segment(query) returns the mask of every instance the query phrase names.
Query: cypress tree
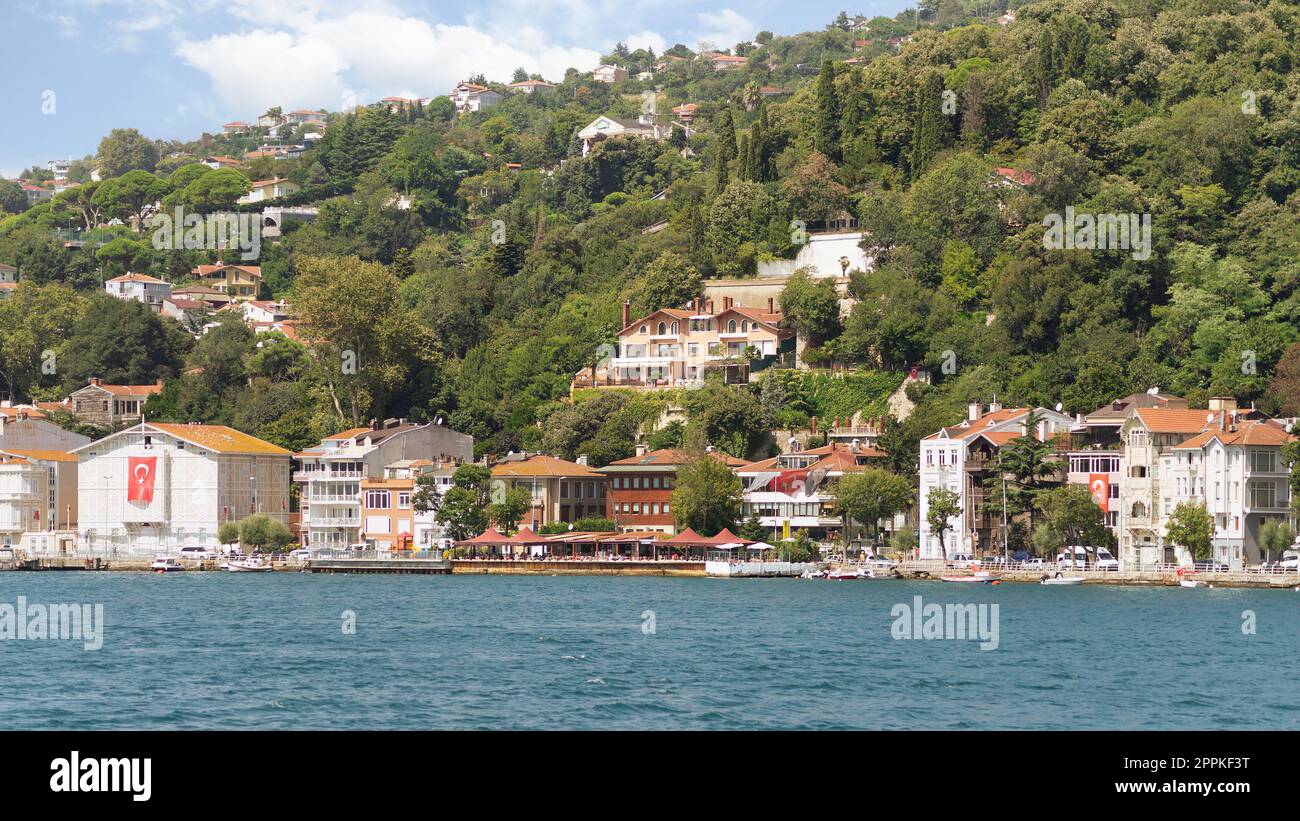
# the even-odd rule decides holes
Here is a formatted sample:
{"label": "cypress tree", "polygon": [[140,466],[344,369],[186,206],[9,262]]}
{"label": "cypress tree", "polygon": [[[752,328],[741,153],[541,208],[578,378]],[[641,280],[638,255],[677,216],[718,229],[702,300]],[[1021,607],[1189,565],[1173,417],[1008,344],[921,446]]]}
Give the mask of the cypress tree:
{"label": "cypress tree", "polygon": [[840,121],[840,105],[834,83],[834,65],[830,59],[825,59],[816,86],[817,112],[814,137],[815,148],[821,153],[838,162],[841,156],[839,127]]}

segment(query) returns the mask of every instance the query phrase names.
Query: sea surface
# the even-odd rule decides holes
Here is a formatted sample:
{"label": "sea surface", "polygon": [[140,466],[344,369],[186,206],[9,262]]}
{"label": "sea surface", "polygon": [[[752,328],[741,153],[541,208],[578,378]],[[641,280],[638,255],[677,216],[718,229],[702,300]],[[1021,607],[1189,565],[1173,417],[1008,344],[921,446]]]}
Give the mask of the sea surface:
{"label": "sea surface", "polygon": [[[1287,590],[949,585],[934,582],[604,577],[419,576],[204,573],[0,572],[0,604],[100,603],[104,609],[103,647],[89,652],[78,640],[0,640],[0,729],[470,729],[816,729],[843,728],[930,729],[1259,729],[1300,728],[1300,593]],[[896,640],[896,605],[914,606],[918,595],[924,604],[998,604],[998,647],[982,651],[979,640]]]}

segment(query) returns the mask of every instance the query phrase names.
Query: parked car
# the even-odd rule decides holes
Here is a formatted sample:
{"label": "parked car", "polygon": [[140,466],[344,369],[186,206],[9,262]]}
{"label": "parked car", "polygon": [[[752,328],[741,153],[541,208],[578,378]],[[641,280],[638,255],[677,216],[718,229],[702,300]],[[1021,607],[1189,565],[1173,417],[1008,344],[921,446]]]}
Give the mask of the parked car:
{"label": "parked car", "polygon": [[291,551],[288,555],[291,562],[306,562],[310,557],[310,549],[300,548]]}
{"label": "parked car", "polygon": [[1280,572],[1292,572],[1300,570],[1300,551],[1292,550],[1288,550],[1283,553],[1282,559],[1277,563],[1281,568]]}
{"label": "parked car", "polygon": [[218,558],[218,552],[211,548],[199,546],[183,546],[179,552],[180,558],[184,559],[199,560],[214,560]]}
{"label": "parked car", "polygon": [[1022,568],[1028,570],[1040,570],[1045,568],[1046,564],[1044,559],[1040,557],[1032,557],[1025,560],[1022,565]]}
{"label": "parked car", "polygon": [[975,562],[976,560],[975,555],[968,553],[958,553],[952,555],[947,561],[946,566],[950,568],[965,566]]}
{"label": "parked car", "polygon": [[1087,568],[1089,563],[1086,549],[1081,546],[1072,546],[1063,548],[1058,554],[1056,558],[1056,564],[1058,568],[1063,567],[1070,567],[1083,569]]}

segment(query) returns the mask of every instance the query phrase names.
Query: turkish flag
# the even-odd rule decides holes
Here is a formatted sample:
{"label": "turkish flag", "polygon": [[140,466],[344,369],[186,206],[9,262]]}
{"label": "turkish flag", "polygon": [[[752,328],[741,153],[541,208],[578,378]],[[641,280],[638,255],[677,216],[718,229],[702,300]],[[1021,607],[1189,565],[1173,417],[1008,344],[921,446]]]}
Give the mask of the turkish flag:
{"label": "turkish flag", "polygon": [[1089,482],[1089,486],[1093,501],[1101,508],[1103,512],[1108,512],[1109,508],[1109,478],[1107,474],[1090,474]]}
{"label": "turkish flag", "polygon": [[782,472],[772,483],[772,491],[792,495],[798,495],[805,487],[809,473],[809,469],[793,469]]}
{"label": "turkish flag", "polygon": [[129,477],[127,493],[128,501],[152,502],[153,498],[157,457],[129,457]]}

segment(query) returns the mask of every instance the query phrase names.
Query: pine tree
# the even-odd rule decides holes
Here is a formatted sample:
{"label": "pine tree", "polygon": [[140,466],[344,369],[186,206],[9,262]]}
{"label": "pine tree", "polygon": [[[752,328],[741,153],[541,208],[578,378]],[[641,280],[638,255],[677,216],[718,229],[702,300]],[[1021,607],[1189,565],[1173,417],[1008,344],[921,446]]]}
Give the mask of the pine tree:
{"label": "pine tree", "polygon": [[946,117],[941,111],[943,86],[942,78],[938,71],[930,73],[921,84],[916,102],[916,118],[913,132],[910,161],[912,178],[919,176],[929,162],[944,146],[947,126]]}
{"label": "pine tree", "polygon": [[725,148],[719,143],[715,158],[713,189],[714,195],[719,195],[726,189],[729,182],[729,178],[728,159],[725,155]]}
{"label": "pine tree", "polygon": [[739,141],[737,175],[739,179],[746,180],[753,180],[751,164],[752,152],[749,137],[747,134],[742,134]]}
{"label": "pine tree", "polygon": [[719,148],[722,156],[728,161],[737,158],[737,145],[734,121],[730,107],[723,107],[717,123],[717,136]]}

